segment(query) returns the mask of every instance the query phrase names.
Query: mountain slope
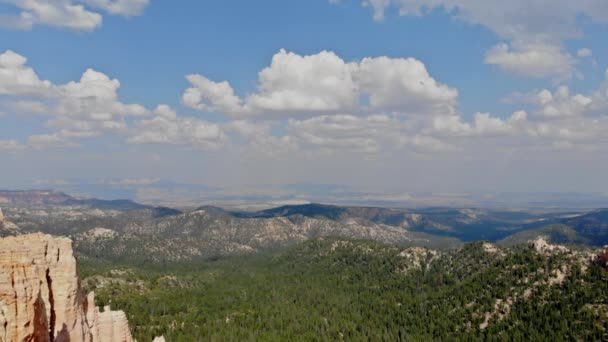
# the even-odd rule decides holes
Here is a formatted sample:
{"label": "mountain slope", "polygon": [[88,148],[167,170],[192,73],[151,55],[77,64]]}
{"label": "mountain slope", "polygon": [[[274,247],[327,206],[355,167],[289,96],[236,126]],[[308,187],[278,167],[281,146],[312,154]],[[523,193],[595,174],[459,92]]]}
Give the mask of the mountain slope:
{"label": "mountain slope", "polygon": [[[0,234],[7,235],[40,231],[53,234],[71,236],[76,240],[77,251],[89,257],[159,261],[187,260],[256,252],[282,247],[320,237],[335,237],[370,240],[403,246],[423,246],[437,248],[458,247],[462,241],[486,240],[491,241],[505,240],[506,244],[520,243],[538,236],[547,236],[552,242],[600,245],[608,242],[608,214],[600,210],[577,216],[570,213],[539,213],[503,210],[435,208],[410,210],[397,208],[349,207],[316,204],[287,206],[252,213],[232,212],[216,207],[204,206],[192,211],[181,211],[169,208],[157,208],[123,200],[111,201],[90,199],[65,201],[66,205],[5,206],[6,214],[19,229],[1,229]],[[562,224],[575,232],[563,228],[542,228],[552,224]]]}
{"label": "mountain slope", "polygon": [[512,246],[525,243],[529,241],[534,240],[539,237],[542,237],[551,243],[572,245],[570,244],[579,245],[585,245],[590,243],[590,240],[579,236],[576,230],[564,224],[554,224],[534,229],[523,231],[509,236],[497,242],[499,245],[506,246]]}
{"label": "mountain slope", "polygon": [[422,233],[409,232],[403,228],[375,224],[368,221],[352,219],[344,222],[318,218],[313,218],[297,215],[289,217],[263,218],[240,218],[224,213],[214,211],[198,210],[197,211],[156,219],[149,219],[141,221],[131,221],[123,227],[114,226],[115,235],[91,239],[89,235],[78,234],[74,236],[77,242],[77,248],[90,256],[136,259],[142,259],[153,261],[187,260],[256,252],[287,246],[319,237],[336,237],[371,240],[403,246],[416,245],[439,248],[454,247],[460,244],[458,240],[432,236]]}
{"label": "mountain slope", "polygon": [[608,244],[608,209],[599,209],[583,215],[567,219],[562,220],[562,223],[574,229],[580,237],[588,240],[592,245],[602,246]]}
{"label": "mountain slope", "polygon": [[252,213],[240,213],[235,215],[242,217],[259,218],[286,217],[296,215],[300,215],[308,217],[322,218],[326,218],[334,220],[341,218],[346,213],[347,209],[339,206],[318,204],[306,204],[304,205],[288,205]]}
{"label": "mountain slope", "polygon": [[407,209],[357,206],[358,207],[348,206],[327,205],[312,203],[314,204],[296,205],[289,205],[251,213],[235,213],[236,216],[257,218],[286,217],[297,215],[316,218],[325,218],[333,220],[343,220],[356,218],[368,220],[375,223],[404,227],[410,227],[419,223],[421,215],[413,211]]}
{"label": "mountain slope", "polygon": [[415,209],[415,210],[395,208],[360,207],[339,206],[316,204],[284,206],[252,213],[235,213],[236,216],[256,218],[287,217],[295,215],[317,218],[325,218],[333,220],[344,220],[354,218],[367,220],[376,223],[407,228],[408,230],[429,233],[435,235],[454,237],[465,241],[484,240],[498,240],[518,231],[540,227],[558,221],[561,214],[557,213],[544,213],[538,214],[522,211],[474,209],[465,208],[461,209],[443,208]]}
{"label": "mountain slope", "polygon": [[21,205],[50,205],[61,204],[69,200],[74,200],[74,198],[64,193],[51,190],[15,191],[0,190],[0,204]]}
{"label": "mountain slope", "polygon": [[510,245],[520,243],[534,238],[540,236],[544,236],[554,243],[573,244],[597,246],[603,246],[608,244],[608,209],[599,209],[583,214],[559,219],[555,224],[544,226],[537,228],[528,228],[522,232],[511,235],[500,242],[506,245]]}
{"label": "mountain slope", "polygon": [[142,267],[89,264],[86,271],[89,288],[98,290],[101,301],[110,301],[118,308],[129,308],[135,336],[140,340],[162,333],[170,340],[265,340],[288,341],[329,340],[445,341],[544,340],[601,340],[607,337],[608,296],[605,290],[608,274],[589,260],[590,254],[539,244],[538,249],[523,247],[504,249],[485,243],[471,243],[458,250],[441,252],[418,248],[400,248],[362,241],[334,239],[315,239],[283,250],[251,256],[222,259],[200,263],[153,265]]}
{"label": "mountain slope", "polygon": [[87,206],[91,208],[97,209],[116,210],[127,210],[148,209],[153,207],[144,205],[134,202],[130,200],[112,200],[90,199],[71,199],[61,203],[62,205],[83,206]]}
{"label": "mountain slope", "polygon": [[371,240],[405,246],[417,245],[438,248],[449,248],[461,245],[457,239],[433,236],[422,232],[412,232],[402,227],[379,224],[360,218],[333,220],[322,217],[307,217],[299,214],[286,217],[254,218],[242,218],[225,211],[212,207],[183,213],[175,210],[163,208],[120,210],[96,209],[86,206],[54,206],[54,207],[30,209],[21,207],[5,209],[23,232],[42,232],[73,237],[76,243],[76,249],[81,255],[94,258],[164,261],[189,260],[236,254],[252,253],[286,246],[319,237],[336,237]]}

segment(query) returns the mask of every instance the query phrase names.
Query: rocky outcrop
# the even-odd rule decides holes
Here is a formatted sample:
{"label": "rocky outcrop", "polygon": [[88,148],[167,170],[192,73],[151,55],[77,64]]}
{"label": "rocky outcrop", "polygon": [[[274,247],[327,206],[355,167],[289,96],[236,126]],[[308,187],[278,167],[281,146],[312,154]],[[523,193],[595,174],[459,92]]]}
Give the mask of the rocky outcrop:
{"label": "rocky outcrop", "polygon": [[17,341],[78,341],[101,342],[109,341],[132,342],[132,338],[125,313],[121,311],[111,311],[108,307],[102,311],[95,306],[93,293],[86,295],[80,285],[77,270],[77,263],[72,250],[72,241],[66,238],[58,238],[42,234],[34,234],[0,239],[0,342]]}
{"label": "rocky outcrop", "polygon": [[490,243],[486,242],[485,241],[482,245],[482,250],[483,248],[484,252],[491,254],[498,254],[500,251],[496,246]]}
{"label": "rocky outcrop", "polygon": [[402,273],[408,273],[412,271],[424,271],[435,261],[442,255],[439,252],[425,248],[419,247],[411,247],[404,250],[397,255],[406,261],[399,264],[398,271]]}
{"label": "rocky outcrop", "polygon": [[76,242],[83,241],[93,243],[100,240],[105,240],[112,239],[118,236],[117,232],[113,230],[101,227],[97,227],[82,233],[75,235],[74,238]]}
{"label": "rocky outcrop", "polygon": [[546,241],[546,237],[541,236],[529,242],[531,248],[539,254],[548,255],[564,253],[568,253],[570,250],[564,246],[558,245],[554,245],[550,244]]}

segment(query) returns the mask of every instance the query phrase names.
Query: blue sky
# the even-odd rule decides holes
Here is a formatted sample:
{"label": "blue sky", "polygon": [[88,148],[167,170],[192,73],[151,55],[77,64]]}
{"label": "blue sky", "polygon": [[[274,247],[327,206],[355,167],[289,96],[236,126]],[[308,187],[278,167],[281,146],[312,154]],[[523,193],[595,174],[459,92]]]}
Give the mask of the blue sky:
{"label": "blue sky", "polygon": [[608,125],[608,44],[608,7],[603,0],[591,0],[576,6],[566,0],[496,1],[443,0],[335,1],[180,1],[179,6],[163,0],[58,0],[50,7],[0,0],[0,53],[6,60],[0,71],[0,155],[10,162],[0,186],[57,185],[79,182],[97,183],[141,180],[137,187],[148,187],[160,180],[263,192],[270,188],[282,196],[303,197],[290,184],[336,184],[375,196],[406,197],[415,193],[572,192],[608,194],[608,186],[599,185],[608,166],[605,155],[608,144],[601,134]]}
{"label": "blue sky", "polygon": [[[125,100],[155,106],[159,101],[177,106],[183,88],[187,85],[183,75],[198,72],[219,80],[229,79],[238,92],[245,93],[255,86],[257,72],[267,65],[270,58],[281,48],[301,54],[315,54],[322,50],[334,51],[347,60],[359,59],[370,56],[414,57],[423,60],[430,70],[441,75],[442,81],[465,89],[470,87],[475,93],[488,90],[476,85],[503,79],[505,89],[490,88],[488,107],[496,105],[497,100],[513,87],[510,80],[494,73],[492,67],[483,65],[483,50],[497,40],[493,33],[481,27],[474,27],[456,22],[445,13],[438,11],[422,20],[417,18],[408,20],[392,15],[383,23],[373,22],[369,10],[354,2],[331,6],[324,0],[315,0],[307,2],[288,2],[275,0],[262,3],[239,1],[213,2],[187,1],[178,7],[165,2],[151,3],[142,16],[129,18],[106,16],[102,28],[90,33],[72,32],[51,27],[37,27],[30,31],[1,31],[2,45],[26,56],[42,78],[62,83],[75,79],[87,68],[92,67],[120,79],[123,84],[121,94]],[[471,110],[477,110],[477,101],[471,105]],[[466,100],[462,99],[463,107],[467,106]]]}

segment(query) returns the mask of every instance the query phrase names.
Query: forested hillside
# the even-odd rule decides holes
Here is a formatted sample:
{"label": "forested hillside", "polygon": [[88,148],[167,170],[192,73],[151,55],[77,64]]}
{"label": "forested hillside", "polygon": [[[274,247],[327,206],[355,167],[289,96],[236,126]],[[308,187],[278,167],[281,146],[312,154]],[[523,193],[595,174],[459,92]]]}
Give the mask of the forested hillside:
{"label": "forested hillside", "polygon": [[381,340],[400,341],[461,340],[599,340],[608,337],[608,275],[600,265],[591,261],[593,254],[549,245],[540,240],[531,245],[502,249],[488,243],[476,242],[451,252],[440,252],[416,247],[405,249],[368,242],[330,239],[315,239],[284,250],[247,257],[236,257],[189,264],[119,265],[87,261],[83,267],[86,286],[97,291],[99,300],[127,312],[138,341],[149,341],[152,336],[163,335],[171,341],[216,340]]}

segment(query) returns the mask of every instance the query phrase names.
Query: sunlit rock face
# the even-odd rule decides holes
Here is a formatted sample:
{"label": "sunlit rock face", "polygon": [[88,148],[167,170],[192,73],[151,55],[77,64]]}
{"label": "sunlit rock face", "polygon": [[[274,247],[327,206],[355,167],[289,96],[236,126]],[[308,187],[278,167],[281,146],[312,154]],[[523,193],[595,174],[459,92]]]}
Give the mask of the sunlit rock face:
{"label": "sunlit rock face", "polygon": [[58,238],[42,234],[34,234],[0,239],[0,341],[52,341],[133,342],[125,313],[121,311],[112,311],[107,308],[102,312],[94,305],[94,293],[86,295],[80,285],[77,269],[77,263],[73,253],[72,241],[66,238]]}
{"label": "sunlit rock face", "polygon": [[541,236],[529,242],[530,243],[530,247],[540,254],[547,255],[563,253],[569,252],[569,249],[564,246],[559,245],[555,245],[549,244],[546,240],[546,238]]}

